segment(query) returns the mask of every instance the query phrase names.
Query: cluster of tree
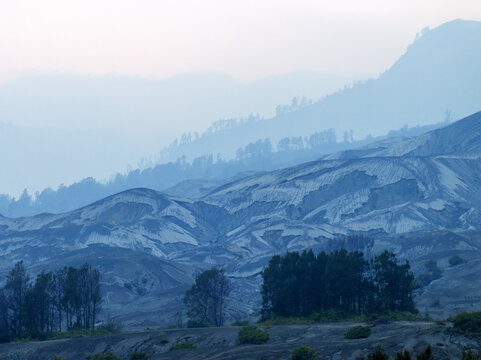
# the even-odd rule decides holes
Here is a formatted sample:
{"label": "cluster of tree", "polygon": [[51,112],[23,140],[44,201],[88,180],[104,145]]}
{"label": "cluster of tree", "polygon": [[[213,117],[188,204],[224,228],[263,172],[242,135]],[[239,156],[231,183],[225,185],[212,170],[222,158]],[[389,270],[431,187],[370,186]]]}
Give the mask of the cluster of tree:
{"label": "cluster of tree", "polygon": [[239,160],[250,158],[258,158],[265,157],[272,152],[272,146],[269,138],[268,139],[260,140],[249,144],[243,148],[238,149],[236,153],[236,158]]}
{"label": "cluster of tree", "polygon": [[263,280],[262,291],[263,303],[261,316],[265,319],[275,316],[307,316],[315,313],[333,309],[337,309],[352,313],[369,313],[387,311],[416,311],[413,300],[415,285],[415,279],[408,262],[400,264],[393,253],[386,251],[370,260],[366,259],[361,252],[349,252],[343,249],[329,254],[322,252],[316,256],[312,251],[294,252],[289,252],[282,256],[277,255],[273,257],[262,273]]}
{"label": "cluster of tree", "polygon": [[290,151],[297,151],[307,149],[316,149],[323,146],[328,145],[332,145],[336,144],[337,140],[336,133],[334,129],[328,129],[328,130],[316,132],[308,137],[290,137],[282,138],[278,143],[277,147],[277,151],[281,152]]}
{"label": "cluster of tree", "polygon": [[28,337],[40,339],[48,337],[55,331],[59,331],[76,327],[85,329],[94,328],[98,314],[101,310],[100,273],[87,264],[78,269],[71,267],[66,267],[55,272],[42,272],[36,276],[35,281],[31,281],[23,263],[18,261],[8,275],[5,285],[0,291],[0,335],[3,341],[7,341],[20,338]]}
{"label": "cluster of tree", "polygon": [[275,110],[276,110],[276,116],[281,116],[281,115],[301,109],[313,104],[313,100],[304,96],[300,97],[294,97],[291,99],[291,103],[286,105],[278,105]]}
{"label": "cluster of tree", "polygon": [[213,325],[216,326],[222,326],[224,323],[224,315],[227,303],[227,298],[231,289],[230,282],[226,275],[224,270],[214,267],[209,270],[204,271],[196,277],[195,282],[192,286],[186,293],[183,300],[188,310],[189,322],[189,327],[201,327]]}
{"label": "cluster of tree", "polygon": [[[371,138],[354,142],[350,132],[344,135],[344,142],[337,142],[335,130],[329,130],[317,132],[308,137],[287,137],[280,140],[277,145],[277,151],[273,151],[270,140],[266,139],[251,143],[239,149],[235,158],[228,160],[224,159],[219,155],[189,156],[185,155],[198,153],[198,148],[191,148],[189,144],[196,144],[202,137],[187,135],[185,142],[172,144],[169,152],[173,153],[166,158],[174,158],[178,160],[156,165],[154,160],[149,161],[139,169],[133,170],[125,174],[118,174],[107,183],[99,182],[92,178],[88,178],[68,186],[61,185],[57,190],[47,188],[40,192],[36,192],[33,196],[25,190],[17,199],[5,194],[0,195],[0,215],[11,217],[28,216],[44,212],[56,213],[68,211],[81,207],[98,200],[125,190],[138,187],[145,187],[161,191],[173,186],[186,179],[194,179],[215,180],[226,179],[244,171],[266,171],[278,169],[317,159],[320,155],[362,146],[385,137]],[[391,136],[416,135],[443,125],[438,124],[415,128],[407,128],[398,131]],[[220,124],[218,128],[234,126],[228,121]],[[221,146],[214,141],[217,150]]]}

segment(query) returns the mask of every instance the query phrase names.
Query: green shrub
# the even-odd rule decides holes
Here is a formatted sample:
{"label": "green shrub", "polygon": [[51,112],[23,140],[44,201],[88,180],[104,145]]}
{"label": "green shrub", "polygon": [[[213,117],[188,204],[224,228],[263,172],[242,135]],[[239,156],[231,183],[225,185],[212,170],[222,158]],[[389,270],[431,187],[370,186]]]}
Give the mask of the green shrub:
{"label": "green shrub", "polygon": [[379,346],[376,347],[373,353],[368,354],[367,359],[368,360],[389,360],[389,358],[388,354],[384,351],[383,347],[379,345]]}
{"label": "green shrub", "polygon": [[91,354],[87,356],[87,360],[123,360],[112,352],[106,352],[108,353],[100,354]]}
{"label": "green shrub", "polygon": [[186,341],[178,343],[170,348],[169,351],[187,349],[195,349],[197,346],[191,342]]}
{"label": "green shrub", "polygon": [[397,352],[396,356],[396,360],[411,360],[411,355],[409,351],[407,350],[404,350]]}
{"label": "green shrub", "polygon": [[247,326],[249,325],[249,321],[247,320],[238,320],[234,321],[231,325],[232,326]]}
{"label": "green shrub", "polygon": [[434,360],[433,353],[432,355],[432,350],[430,345],[428,345],[424,352],[416,357],[417,360]]}
{"label": "green shrub", "polygon": [[261,344],[267,342],[269,338],[269,333],[260,329],[256,326],[252,325],[247,326],[243,327],[239,330],[238,337],[238,342],[241,344]]}
{"label": "green shrub", "polygon": [[456,315],[450,320],[453,322],[453,329],[452,329],[455,333],[470,334],[481,334],[481,312],[464,312]]}
{"label": "green shrub", "polygon": [[465,261],[464,259],[457,255],[450,257],[449,262],[450,266],[455,266],[464,263]]}
{"label": "green shrub", "polygon": [[347,339],[355,339],[368,338],[371,334],[371,328],[368,326],[364,326],[358,325],[360,326],[355,326],[350,328],[344,333],[344,337]]}
{"label": "green shrub", "polygon": [[306,346],[300,346],[295,349],[292,353],[291,358],[293,360],[317,360],[317,358],[314,352],[310,347]]}
{"label": "green shrub", "polygon": [[149,358],[146,352],[135,352],[130,355],[129,360],[148,360]]}
{"label": "green shrub", "polygon": [[479,354],[472,351],[464,351],[462,355],[462,360],[481,360],[481,356]]}

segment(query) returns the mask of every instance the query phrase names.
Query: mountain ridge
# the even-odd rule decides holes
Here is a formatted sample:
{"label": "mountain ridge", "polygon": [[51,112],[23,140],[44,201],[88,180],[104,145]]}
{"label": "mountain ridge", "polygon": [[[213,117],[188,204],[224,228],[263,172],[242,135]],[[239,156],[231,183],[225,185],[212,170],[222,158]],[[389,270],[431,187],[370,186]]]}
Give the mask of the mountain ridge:
{"label": "mountain ridge", "polygon": [[[125,285],[133,279],[122,272],[109,274],[105,280],[111,301],[106,306],[109,312],[121,316],[122,310],[129,323],[146,324],[145,312],[157,310],[158,295],[169,309],[158,318],[165,322],[180,310],[181,298],[195,271],[213,266],[224,267],[234,283],[234,292],[229,310],[231,318],[254,318],[260,303],[259,294],[260,272],[272,255],[311,248],[315,251],[329,251],[343,247],[373,255],[386,248],[393,250],[402,258],[412,260],[416,271],[422,271],[425,260],[460,254],[469,258],[481,251],[481,245],[474,240],[481,229],[481,156],[465,156],[481,144],[481,111],[453,124],[410,139],[400,139],[373,145],[379,156],[366,155],[365,149],[353,150],[345,156],[317,160],[278,170],[242,174],[224,183],[208,185],[205,191],[190,188],[192,183],[177,187],[174,196],[146,188],[135,188],[110,196],[84,207],[61,214],[46,214],[22,218],[0,218],[0,277],[18,260],[23,260],[31,269],[50,268],[77,252],[84,262],[90,260],[109,270],[117,260],[111,256],[98,257],[99,253],[109,254],[109,250],[133,254],[134,264],[152,286],[139,292],[133,288],[125,295]],[[155,261],[160,259],[159,266],[175,266],[179,281],[174,282],[164,273],[150,274],[142,263]],[[445,307],[437,309],[439,314],[451,313],[460,300],[457,294],[448,293]],[[461,274],[449,272],[449,277],[463,282],[463,274],[468,275],[471,267],[463,265]],[[446,138],[461,139],[464,132],[468,141],[457,146],[445,142]],[[430,145],[412,154],[413,145]],[[131,307],[126,311],[123,296],[129,296]],[[390,149],[397,146],[403,150],[392,156]],[[429,307],[424,293],[420,298],[424,308]],[[183,196],[183,192],[195,195],[190,198]],[[473,264],[479,265],[477,258],[472,258]],[[439,293],[439,288],[432,286],[433,291]],[[196,185],[202,190],[202,182]]]}
{"label": "mountain ridge", "polygon": [[[237,251],[244,253],[235,243],[246,243],[250,249],[271,247],[262,238],[265,231],[293,234],[287,236],[302,242],[320,242],[316,238],[331,238],[357,232],[404,233],[420,230],[433,230],[445,223],[452,229],[470,229],[481,215],[481,204],[473,194],[481,193],[476,174],[481,173],[481,163],[477,157],[464,157],[466,150],[481,148],[481,111],[448,126],[403,142],[408,144],[421,145],[440,142],[447,144],[445,148],[428,146],[426,151],[404,151],[395,156],[388,150],[382,150],[374,156],[359,150],[364,157],[355,156],[323,159],[271,172],[249,173],[210,189],[205,193],[192,199],[182,198],[181,193],[173,197],[147,188],[135,188],[110,196],[86,206],[64,214],[44,214],[16,219],[0,218],[0,238],[4,240],[0,250],[11,235],[32,232],[41,232],[55,238],[60,225],[68,232],[68,242],[82,247],[93,243],[116,244],[152,252],[158,256],[167,257],[169,245],[178,243],[188,247],[204,246],[220,239]],[[458,140],[464,131],[471,137],[466,148],[446,143],[446,134]]]}

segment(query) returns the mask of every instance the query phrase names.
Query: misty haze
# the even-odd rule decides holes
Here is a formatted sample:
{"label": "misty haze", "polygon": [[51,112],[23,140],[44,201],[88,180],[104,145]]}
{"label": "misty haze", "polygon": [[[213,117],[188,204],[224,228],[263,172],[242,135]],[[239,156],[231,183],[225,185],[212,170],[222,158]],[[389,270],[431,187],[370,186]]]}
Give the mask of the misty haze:
{"label": "misty haze", "polygon": [[0,324],[0,359],[18,360],[313,359],[481,359],[481,4],[476,0],[446,1],[422,0],[417,3],[390,1],[285,1],[241,2],[234,0],[157,2],[143,1],[27,2],[3,4],[0,11]]}

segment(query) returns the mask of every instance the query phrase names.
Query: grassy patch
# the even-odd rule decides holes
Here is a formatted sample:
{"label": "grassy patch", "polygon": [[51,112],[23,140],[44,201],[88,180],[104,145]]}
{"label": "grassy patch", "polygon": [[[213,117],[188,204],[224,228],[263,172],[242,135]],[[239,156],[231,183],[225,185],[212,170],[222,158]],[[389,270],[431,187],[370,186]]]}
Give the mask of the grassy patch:
{"label": "grassy patch", "polygon": [[458,334],[471,335],[477,335],[477,336],[481,335],[481,312],[464,312],[460,313],[449,319],[453,322],[453,326],[449,330],[450,332]]}
{"label": "grassy patch", "polygon": [[170,348],[169,351],[179,350],[188,349],[194,349],[197,347],[194,343],[187,341],[182,342],[178,343]]}
{"label": "grassy patch", "polygon": [[112,352],[106,352],[108,353],[100,354],[91,354],[87,356],[87,360],[123,360]]}
{"label": "grassy patch", "polygon": [[309,316],[303,317],[281,317],[275,316],[259,323],[259,325],[265,326],[286,325],[308,325],[318,323],[341,322],[349,321],[356,322],[388,323],[394,321],[423,321],[432,320],[431,318],[410,312],[403,312],[399,311],[395,312],[375,313],[371,314],[354,314],[336,310],[324,311],[326,312],[315,313]]}
{"label": "grassy patch", "polygon": [[263,321],[259,323],[259,325],[264,326],[285,325],[305,325],[314,324],[316,321],[310,318],[306,317],[283,317],[275,316],[271,318]]}
{"label": "grassy patch", "polygon": [[371,328],[368,326],[355,326],[350,328],[344,333],[344,337],[347,339],[355,339],[368,338],[371,334]]}
{"label": "grassy patch", "polygon": [[247,326],[249,325],[249,321],[247,320],[237,320],[232,323],[231,322],[231,326]]}
{"label": "grassy patch", "polygon": [[98,336],[102,336],[120,333],[122,328],[121,324],[113,323],[109,322],[109,323],[102,325],[95,329],[72,328],[67,331],[59,332],[54,332],[51,334],[42,334],[41,338],[33,338],[29,337],[23,338],[18,339],[17,342],[30,342],[50,340],[65,339],[70,338],[81,337]]}
{"label": "grassy patch", "polygon": [[202,321],[190,320],[192,319],[188,320],[187,325],[188,328],[198,328],[213,327],[214,325],[208,322],[204,321]]}
{"label": "grassy patch", "polygon": [[269,337],[269,333],[260,329],[257,326],[251,325],[243,327],[239,330],[238,337],[238,342],[241,344],[262,344],[268,341]]}
{"label": "grassy patch", "polygon": [[79,337],[98,336],[102,336],[119,333],[121,332],[120,328],[118,329],[110,328],[106,328],[101,326],[101,327],[94,329],[86,329],[74,328],[64,332],[55,332],[48,338],[49,340],[60,339]]}

